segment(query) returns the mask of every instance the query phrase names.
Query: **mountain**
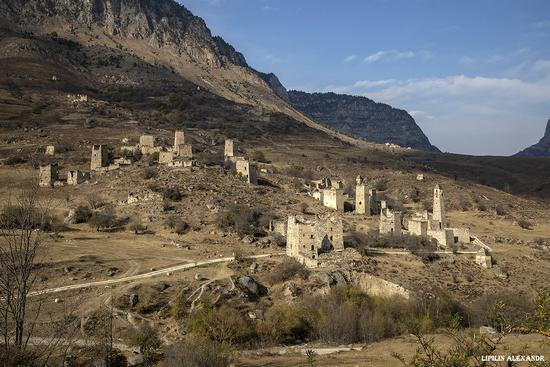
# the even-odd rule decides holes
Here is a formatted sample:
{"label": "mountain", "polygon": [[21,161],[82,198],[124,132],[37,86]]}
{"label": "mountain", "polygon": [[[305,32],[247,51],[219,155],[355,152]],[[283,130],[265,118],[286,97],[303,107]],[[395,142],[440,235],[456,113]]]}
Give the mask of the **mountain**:
{"label": "mountain", "polygon": [[517,153],[516,156],[533,156],[546,157],[550,157],[550,119],[549,119],[546,127],[545,134],[539,142]]}
{"label": "mountain", "polygon": [[[298,122],[354,145],[365,145],[356,137],[377,143],[391,143],[423,150],[436,151],[408,113],[364,98],[331,94],[288,92],[274,73],[262,73],[249,66],[244,56],[220,37],[213,36],[202,18],[195,16],[183,6],[171,0],[4,0],[0,4],[0,61],[6,76],[32,73],[26,81],[18,78],[5,81],[9,85],[34,82],[36,87],[44,88],[50,85],[53,89],[76,93],[96,91],[104,92],[116,89],[119,95],[165,95],[173,91],[185,91],[189,94],[198,87],[234,103],[253,106],[256,114],[283,113]],[[61,81],[53,85],[49,79],[54,76]]]}
{"label": "mountain", "polygon": [[440,151],[432,145],[415,121],[406,111],[394,108],[386,104],[378,103],[364,97],[330,93],[309,93],[298,91],[288,91],[290,103],[297,109],[305,113],[313,119],[322,123],[331,128],[377,143],[391,143],[406,147],[429,151]]}

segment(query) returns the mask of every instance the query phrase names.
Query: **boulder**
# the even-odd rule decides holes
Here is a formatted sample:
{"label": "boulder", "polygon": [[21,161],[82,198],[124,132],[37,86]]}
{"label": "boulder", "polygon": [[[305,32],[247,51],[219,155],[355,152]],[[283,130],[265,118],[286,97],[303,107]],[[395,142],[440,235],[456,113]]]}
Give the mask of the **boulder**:
{"label": "boulder", "polygon": [[137,294],[130,294],[129,301],[129,306],[131,307],[135,307],[139,301],[139,298]]}
{"label": "boulder", "polygon": [[246,293],[249,298],[258,298],[267,294],[267,288],[259,283],[253,278],[249,276],[242,276],[237,279],[237,283],[240,288]]}

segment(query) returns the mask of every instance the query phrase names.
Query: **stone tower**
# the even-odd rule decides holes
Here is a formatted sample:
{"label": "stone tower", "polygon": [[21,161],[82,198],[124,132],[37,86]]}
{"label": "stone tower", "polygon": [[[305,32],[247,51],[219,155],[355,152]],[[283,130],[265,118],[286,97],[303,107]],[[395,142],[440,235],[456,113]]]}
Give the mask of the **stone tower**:
{"label": "stone tower", "polygon": [[440,225],[438,229],[442,229],[446,228],[446,221],[443,191],[437,183],[434,189],[433,209],[433,213],[432,220]]}
{"label": "stone tower", "polygon": [[236,146],[236,145],[233,139],[226,139],[225,142],[224,155],[226,159],[230,159],[234,157],[235,156]]}
{"label": "stone tower", "polygon": [[91,164],[91,170],[95,170],[99,169],[108,165],[108,158],[107,147],[103,145],[93,145],[92,149]]}
{"label": "stone tower", "polygon": [[357,214],[370,214],[370,205],[368,191],[362,176],[357,176],[356,180],[355,201],[355,210]]}
{"label": "stone tower", "polygon": [[180,145],[184,145],[185,143],[185,133],[182,131],[177,131],[175,132],[174,145],[174,149],[177,150]]}
{"label": "stone tower", "polygon": [[53,187],[55,183],[58,179],[58,164],[49,164],[47,165],[41,165],[39,172],[39,186],[44,187]]}

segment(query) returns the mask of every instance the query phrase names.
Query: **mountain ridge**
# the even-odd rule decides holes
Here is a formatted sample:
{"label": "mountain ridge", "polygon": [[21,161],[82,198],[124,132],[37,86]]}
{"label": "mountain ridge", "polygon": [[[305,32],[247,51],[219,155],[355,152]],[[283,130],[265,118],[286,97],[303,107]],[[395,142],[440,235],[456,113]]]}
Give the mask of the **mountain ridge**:
{"label": "mountain ridge", "polygon": [[539,142],[515,154],[515,156],[521,156],[544,157],[550,157],[550,119],[548,119],[546,127],[545,132],[543,136],[539,141]]}
{"label": "mountain ridge", "polygon": [[438,148],[432,145],[429,140],[408,112],[383,103],[379,103],[365,97],[330,92],[324,93],[311,93],[292,90],[288,92],[291,103],[294,107],[327,126],[344,132],[379,144],[390,143],[422,150],[439,152]]}

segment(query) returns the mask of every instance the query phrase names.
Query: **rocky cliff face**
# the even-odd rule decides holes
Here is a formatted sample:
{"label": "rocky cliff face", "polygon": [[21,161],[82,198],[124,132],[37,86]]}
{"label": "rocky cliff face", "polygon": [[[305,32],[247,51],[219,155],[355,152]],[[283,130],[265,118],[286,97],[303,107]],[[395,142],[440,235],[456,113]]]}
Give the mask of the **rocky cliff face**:
{"label": "rocky cliff face", "polygon": [[550,120],[549,118],[546,128],[545,133],[542,139],[538,143],[531,146],[516,154],[516,156],[533,156],[546,157],[550,157]]}
{"label": "rocky cliff face", "polygon": [[414,120],[406,111],[394,108],[386,104],[378,103],[364,97],[326,93],[308,93],[297,91],[289,91],[288,93],[292,106],[329,127],[377,143],[391,143],[406,147],[410,147],[422,150],[433,151],[439,151],[436,147],[432,145]]}
{"label": "rocky cliff face", "polygon": [[109,36],[115,36],[138,40],[145,40],[151,45],[157,48],[170,47],[179,54],[185,54],[193,60],[212,66],[221,67],[231,64],[247,67],[246,58],[221,38],[213,36],[202,18],[195,16],[184,7],[172,0],[52,0],[48,1],[38,0],[3,0],[0,4],[0,13],[3,14],[4,24],[21,30],[44,31],[69,25],[71,31],[82,26],[89,29],[98,28]]}

